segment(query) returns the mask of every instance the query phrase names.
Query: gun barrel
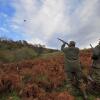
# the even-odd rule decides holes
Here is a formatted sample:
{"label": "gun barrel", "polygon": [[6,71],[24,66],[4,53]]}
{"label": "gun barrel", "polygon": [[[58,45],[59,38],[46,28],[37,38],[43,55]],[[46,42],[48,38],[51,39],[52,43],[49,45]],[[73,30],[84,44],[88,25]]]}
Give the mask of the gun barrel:
{"label": "gun barrel", "polygon": [[69,44],[63,40],[59,38],[57,38],[57,39],[66,44],[69,46]]}
{"label": "gun barrel", "polygon": [[93,50],[93,47],[90,43],[90,45]]}

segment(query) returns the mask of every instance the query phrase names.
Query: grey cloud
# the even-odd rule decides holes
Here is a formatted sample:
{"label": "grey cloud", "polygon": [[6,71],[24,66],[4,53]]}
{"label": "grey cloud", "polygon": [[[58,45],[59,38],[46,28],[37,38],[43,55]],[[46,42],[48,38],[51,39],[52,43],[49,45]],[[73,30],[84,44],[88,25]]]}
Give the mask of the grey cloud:
{"label": "grey cloud", "polygon": [[[63,39],[68,41],[72,40],[76,41],[78,46],[83,48],[87,47],[90,43],[93,43],[95,45],[94,43],[100,38],[100,10],[99,12],[100,6],[100,0],[59,0],[38,0],[41,2],[37,2],[37,0],[29,0],[31,1],[24,0],[20,0],[20,4],[17,0],[16,1],[13,5],[15,7],[16,11],[16,13],[12,20],[12,21],[16,22],[16,25],[18,25],[20,32],[24,33],[30,36],[30,40],[35,40],[36,38],[40,39],[40,41],[44,42],[48,47],[59,48],[60,45],[58,44],[57,37],[59,37]],[[25,24],[23,21],[23,20],[25,17],[28,21],[27,20]]]}

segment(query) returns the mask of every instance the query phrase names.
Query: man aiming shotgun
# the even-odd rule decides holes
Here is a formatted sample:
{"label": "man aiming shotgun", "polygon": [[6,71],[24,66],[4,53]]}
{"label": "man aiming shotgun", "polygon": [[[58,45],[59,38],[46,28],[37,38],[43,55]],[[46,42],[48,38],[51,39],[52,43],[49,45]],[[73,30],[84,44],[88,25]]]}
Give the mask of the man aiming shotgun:
{"label": "man aiming shotgun", "polygon": [[92,58],[91,56],[92,61],[92,65],[90,71],[90,73],[89,73],[91,77],[93,80],[92,82],[91,80],[91,85],[89,89],[91,93],[92,91],[93,94],[97,94],[95,95],[100,96],[100,40],[98,44],[99,45],[97,45],[93,48],[91,44],[90,44],[92,51]]}
{"label": "man aiming shotgun", "polygon": [[[62,44],[61,48],[61,51],[63,51],[65,56],[64,62],[65,60],[64,64],[65,62],[64,67],[64,69],[67,75],[67,81],[71,87],[75,88],[76,87],[77,87],[77,91],[79,87],[79,89],[82,93],[85,100],[87,100],[87,96],[84,85],[82,77],[82,71],[80,62],[79,57],[79,48],[75,47],[75,43],[76,44],[74,41],[70,41],[69,43],[66,42],[61,39],[58,38],[58,40],[59,40],[64,43]],[[68,47],[65,47],[66,44]],[[69,89],[68,91],[70,91]],[[74,92],[76,92],[75,90]]]}

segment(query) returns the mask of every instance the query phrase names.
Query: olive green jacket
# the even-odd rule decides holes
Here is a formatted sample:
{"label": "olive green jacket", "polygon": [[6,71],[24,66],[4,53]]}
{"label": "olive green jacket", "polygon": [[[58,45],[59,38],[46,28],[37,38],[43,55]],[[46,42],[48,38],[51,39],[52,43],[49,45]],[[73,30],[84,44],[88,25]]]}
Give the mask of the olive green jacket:
{"label": "olive green jacket", "polygon": [[78,69],[79,70],[80,69],[81,70],[79,56],[79,48],[75,47],[65,47],[65,45],[64,43],[61,47],[61,49],[64,53],[64,58],[65,66],[64,67],[66,71],[73,71]]}

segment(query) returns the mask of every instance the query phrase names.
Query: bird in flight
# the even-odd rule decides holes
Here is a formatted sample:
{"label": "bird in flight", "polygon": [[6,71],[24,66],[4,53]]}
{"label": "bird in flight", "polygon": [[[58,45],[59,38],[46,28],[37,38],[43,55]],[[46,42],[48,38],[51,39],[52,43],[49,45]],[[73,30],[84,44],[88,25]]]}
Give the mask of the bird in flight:
{"label": "bird in flight", "polygon": [[26,22],[26,20],[23,21]]}

